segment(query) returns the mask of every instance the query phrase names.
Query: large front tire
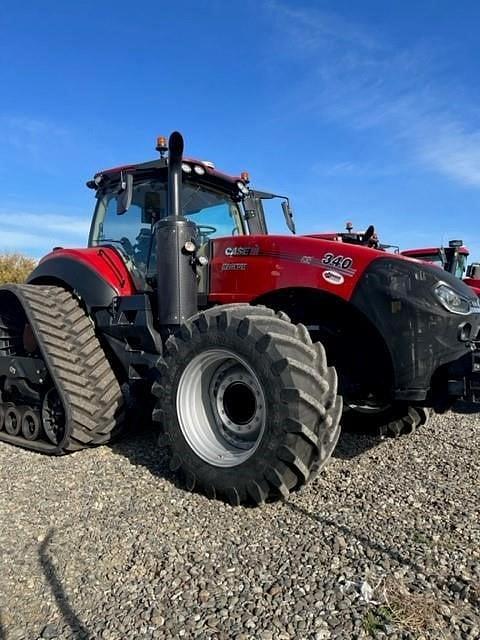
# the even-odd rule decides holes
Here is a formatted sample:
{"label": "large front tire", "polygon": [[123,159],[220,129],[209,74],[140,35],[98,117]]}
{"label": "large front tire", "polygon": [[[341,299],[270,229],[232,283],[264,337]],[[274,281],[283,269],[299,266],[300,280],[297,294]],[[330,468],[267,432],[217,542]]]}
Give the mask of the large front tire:
{"label": "large front tire", "polygon": [[171,468],[181,475],[188,490],[196,488],[211,496],[227,500],[233,504],[257,504],[281,498],[308,481],[313,470],[321,469],[328,462],[339,436],[342,402],[337,393],[337,379],[335,369],[327,367],[325,353],[320,343],[313,344],[303,325],[294,326],[284,314],[275,314],[271,309],[246,305],[223,305],[200,313],[185,324],[165,345],[164,363],[160,366],[159,377],[152,390],[158,399],[153,417],[163,425],[159,443],[169,449]]}

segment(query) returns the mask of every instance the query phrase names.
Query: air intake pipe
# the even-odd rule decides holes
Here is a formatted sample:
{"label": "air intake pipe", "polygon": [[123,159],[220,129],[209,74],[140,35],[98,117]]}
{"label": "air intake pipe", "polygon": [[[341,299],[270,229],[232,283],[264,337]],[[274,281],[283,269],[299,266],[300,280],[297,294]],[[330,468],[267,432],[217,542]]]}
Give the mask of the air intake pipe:
{"label": "air intake pipe", "polygon": [[157,257],[157,274],[158,320],[162,328],[176,328],[197,312],[197,278],[191,254],[184,249],[186,242],[192,241],[196,242],[198,233],[195,223],[185,218],[182,209],[182,158],[184,143],[182,135],[178,132],[173,132],[169,138],[168,147],[168,171],[167,216],[158,221],[155,228]]}

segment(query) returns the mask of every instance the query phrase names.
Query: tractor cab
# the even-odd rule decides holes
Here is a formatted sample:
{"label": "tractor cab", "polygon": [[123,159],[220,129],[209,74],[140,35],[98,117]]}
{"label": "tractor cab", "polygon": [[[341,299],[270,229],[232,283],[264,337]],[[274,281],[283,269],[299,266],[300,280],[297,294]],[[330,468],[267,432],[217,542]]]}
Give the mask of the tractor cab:
{"label": "tractor cab", "polygon": [[[89,247],[109,245],[118,249],[123,255],[134,275],[146,281],[156,273],[156,249],[154,227],[157,222],[167,217],[168,205],[168,159],[164,157],[166,149],[164,138],[158,138],[156,147],[160,154],[160,159],[140,164],[123,166],[98,172],[86,185],[95,190],[97,200],[89,237]],[[197,232],[195,240],[199,254],[208,254],[209,240],[221,237],[268,233],[263,204],[263,200],[278,198],[282,199],[282,207],[288,228],[294,233],[295,229],[292,210],[288,198],[274,194],[250,189],[248,172],[242,172],[240,176],[231,176],[217,171],[212,162],[190,159],[182,159],[181,211],[185,219],[195,223]]]}
{"label": "tractor cab", "polygon": [[469,254],[469,250],[463,244],[463,240],[451,240],[447,247],[438,247],[432,248],[414,249],[402,251],[402,255],[426,262],[432,263],[459,278],[463,278],[467,268],[467,262]]}

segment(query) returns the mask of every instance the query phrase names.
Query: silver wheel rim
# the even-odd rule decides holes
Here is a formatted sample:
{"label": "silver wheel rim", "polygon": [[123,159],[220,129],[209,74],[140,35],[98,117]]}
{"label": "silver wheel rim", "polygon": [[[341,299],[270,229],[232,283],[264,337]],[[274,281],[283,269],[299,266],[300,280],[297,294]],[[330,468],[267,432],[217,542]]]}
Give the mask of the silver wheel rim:
{"label": "silver wheel rim", "polygon": [[235,467],[249,459],[257,449],[262,439],[266,422],[265,398],[262,386],[253,370],[246,361],[229,350],[218,348],[205,351],[195,356],[182,373],[178,386],[176,398],[176,409],[180,427],[183,435],[194,453],[204,461],[218,467]]}

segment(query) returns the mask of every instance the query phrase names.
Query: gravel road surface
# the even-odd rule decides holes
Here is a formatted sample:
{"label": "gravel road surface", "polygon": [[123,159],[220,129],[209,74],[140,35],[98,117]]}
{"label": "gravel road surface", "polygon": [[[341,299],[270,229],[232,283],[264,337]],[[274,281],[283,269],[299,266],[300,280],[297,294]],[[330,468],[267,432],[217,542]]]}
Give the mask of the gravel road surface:
{"label": "gravel road surface", "polygon": [[0,640],[35,640],[39,638],[100,639],[163,638],[268,639],[399,638],[423,639],[480,638],[480,416],[463,411],[436,417],[416,434],[389,441],[345,433],[329,467],[319,478],[285,502],[254,509],[234,508],[176,487],[164,456],[156,449],[153,431],[129,438],[112,448],[103,447],[56,460],[0,444]]}

